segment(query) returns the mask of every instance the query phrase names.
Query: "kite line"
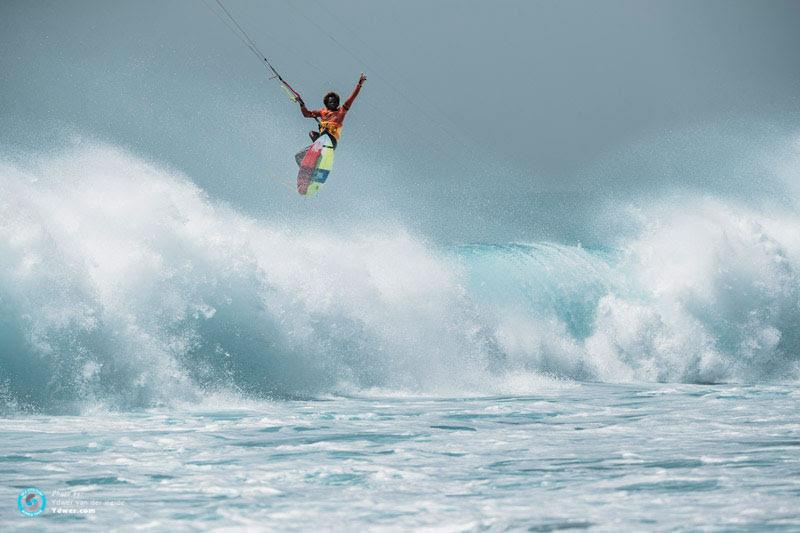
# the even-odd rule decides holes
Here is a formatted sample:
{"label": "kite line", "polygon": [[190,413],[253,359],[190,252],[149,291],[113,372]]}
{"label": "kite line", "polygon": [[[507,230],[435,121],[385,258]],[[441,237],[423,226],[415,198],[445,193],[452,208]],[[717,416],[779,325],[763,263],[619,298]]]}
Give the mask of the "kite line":
{"label": "kite line", "polygon": [[209,8],[242,42],[265,66],[271,74],[270,79],[277,79],[291,100],[305,106],[304,102],[301,96],[280,74],[271,63],[266,55],[260,50],[255,42],[220,0],[214,0],[225,15],[224,17],[205,0],[203,1]]}

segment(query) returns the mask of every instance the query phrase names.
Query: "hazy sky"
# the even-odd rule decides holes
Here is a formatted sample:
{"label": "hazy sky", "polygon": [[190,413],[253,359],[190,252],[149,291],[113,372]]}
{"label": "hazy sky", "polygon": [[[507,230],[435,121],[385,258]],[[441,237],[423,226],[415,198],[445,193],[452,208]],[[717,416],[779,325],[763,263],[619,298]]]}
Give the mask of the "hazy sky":
{"label": "hazy sky", "polygon": [[359,221],[395,220],[439,242],[592,239],[587,218],[602,203],[684,186],[726,196],[773,187],[747,159],[767,137],[795,133],[800,116],[800,4],[797,0],[587,1],[277,1],[225,0],[226,5],[290,82],[312,103],[332,88],[346,97],[362,69],[370,78],[347,120],[331,181],[313,202],[298,197],[286,188],[297,174],[292,154],[304,146],[313,123],[303,118],[255,58],[202,1],[1,0],[0,13],[0,143],[8,149],[46,151],[62,146],[72,134],[117,145],[186,174],[210,194],[253,216],[284,221],[310,218],[340,227]]}

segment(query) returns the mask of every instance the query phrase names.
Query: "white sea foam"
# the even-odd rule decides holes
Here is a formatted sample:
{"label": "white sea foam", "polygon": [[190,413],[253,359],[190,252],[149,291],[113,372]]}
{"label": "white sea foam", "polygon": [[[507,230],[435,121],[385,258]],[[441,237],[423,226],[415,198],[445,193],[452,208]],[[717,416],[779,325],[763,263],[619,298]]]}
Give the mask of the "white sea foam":
{"label": "white sea foam", "polygon": [[549,243],[522,245],[485,245],[438,249],[399,227],[358,227],[348,234],[257,221],[209,198],[186,177],[110,147],[94,146],[25,164],[5,163],[0,169],[0,398],[7,409],[27,407],[61,411],[88,405],[123,408],[198,399],[210,394],[285,397],[379,390],[438,395],[522,393],[558,385],[560,379],[614,381],[790,381],[798,378],[800,304],[800,219],[794,214],[763,214],[713,199],[668,200],[637,210],[640,231],[605,253]]}

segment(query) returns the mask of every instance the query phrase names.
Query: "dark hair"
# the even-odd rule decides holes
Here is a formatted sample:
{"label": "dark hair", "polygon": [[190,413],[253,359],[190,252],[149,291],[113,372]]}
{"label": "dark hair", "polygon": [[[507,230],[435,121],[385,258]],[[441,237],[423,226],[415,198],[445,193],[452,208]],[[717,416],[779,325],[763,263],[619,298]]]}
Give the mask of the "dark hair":
{"label": "dark hair", "polygon": [[335,106],[338,107],[340,102],[340,98],[338,94],[334,92],[329,92],[324,96],[323,101],[327,106],[327,102],[329,99],[333,99],[335,103]]}

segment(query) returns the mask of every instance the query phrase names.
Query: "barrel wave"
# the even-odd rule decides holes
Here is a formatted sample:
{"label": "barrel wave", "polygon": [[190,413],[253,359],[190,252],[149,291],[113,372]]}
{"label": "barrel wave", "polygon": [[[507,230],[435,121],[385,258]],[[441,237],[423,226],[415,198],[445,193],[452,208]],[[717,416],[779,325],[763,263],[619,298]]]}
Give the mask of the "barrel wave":
{"label": "barrel wave", "polygon": [[443,395],[524,393],[551,381],[787,382],[800,375],[800,231],[796,212],[766,213],[710,198],[666,199],[629,211],[625,235],[608,234],[608,246],[598,250],[553,243],[500,243],[437,247],[399,227],[362,226],[346,234],[256,220],[210,199],[187,178],[109,146],[92,146],[49,158],[2,163],[0,172],[0,401],[4,410],[78,411],[92,405],[129,409],[193,400],[216,392],[256,398],[317,397],[330,394],[362,394],[374,390]]}

